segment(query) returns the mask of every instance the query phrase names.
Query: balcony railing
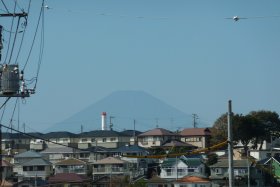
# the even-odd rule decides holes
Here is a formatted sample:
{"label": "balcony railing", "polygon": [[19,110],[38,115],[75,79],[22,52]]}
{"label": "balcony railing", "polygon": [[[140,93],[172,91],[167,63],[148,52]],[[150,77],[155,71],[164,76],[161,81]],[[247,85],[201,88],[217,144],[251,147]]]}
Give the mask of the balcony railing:
{"label": "balcony railing", "polygon": [[55,173],[71,173],[82,174],[86,174],[86,172],[87,172],[85,168],[56,168],[55,171]]}
{"label": "balcony railing", "polygon": [[126,171],[123,167],[117,167],[113,168],[93,168],[93,173],[122,173]]}

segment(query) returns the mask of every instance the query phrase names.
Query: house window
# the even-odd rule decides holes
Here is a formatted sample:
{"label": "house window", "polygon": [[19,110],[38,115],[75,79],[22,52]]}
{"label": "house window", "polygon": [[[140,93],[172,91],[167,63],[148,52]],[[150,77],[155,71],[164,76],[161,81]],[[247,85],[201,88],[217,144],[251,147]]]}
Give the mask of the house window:
{"label": "house window", "polygon": [[102,142],[106,142],[106,138],[104,138],[103,137]]}
{"label": "house window", "polygon": [[45,167],[43,166],[37,166],[37,171],[44,171],[45,169]]}
{"label": "house window", "polygon": [[27,168],[27,166],[23,166],[23,171],[28,171]]}
{"label": "house window", "polygon": [[116,138],[110,138],[111,143],[112,142],[116,141]]}
{"label": "house window", "polygon": [[83,138],[82,137],[81,142],[87,142],[87,138]]}
{"label": "house window", "polygon": [[170,169],[166,169],[166,174],[167,176],[171,176],[172,174],[172,170]]}
{"label": "house window", "polygon": [[215,173],[218,174],[222,174],[222,169],[220,168],[215,168]]}
{"label": "house window", "polygon": [[96,138],[91,138],[91,142],[95,142],[96,140]]}
{"label": "house window", "polygon": [[67,138],[63,138],[62,141],[63,142],[68,142],[68,139]]}

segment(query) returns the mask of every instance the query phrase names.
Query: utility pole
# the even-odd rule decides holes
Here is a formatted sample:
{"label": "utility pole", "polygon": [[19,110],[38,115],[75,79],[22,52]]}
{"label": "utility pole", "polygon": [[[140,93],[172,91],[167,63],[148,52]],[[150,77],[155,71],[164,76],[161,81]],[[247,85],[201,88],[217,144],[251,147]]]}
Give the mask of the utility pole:
{"label": "utility pole", "polygon": [[193,128],[197,128],[197,124],[196,120],[198,119],[198,115],[196,114],[192,114],[193,118]]}
{"label": "utility pole", "polygon": [[109,124],[110,122],[110,130],[113,130],[113,126],[112,119],[116,117],[113,116],[111,116],[109,117],[110,121]]}
{"label": "utility pole", "polygon": [[229,187],[233,187],[233,179],[234,181],[233,176],[233,148],[232,139],[233,141],[232,134],[232,104],[230,99],[228,102],[228,157],[229,167],[228,171],[229,177]]}
{"label": "utility pole", "polygon": [[134,145],[135,145],[137,141],[136,142],[136,137],[135,128],[136,120],[134,118],[133,122],[134,128],[133,134],[134,140]]}

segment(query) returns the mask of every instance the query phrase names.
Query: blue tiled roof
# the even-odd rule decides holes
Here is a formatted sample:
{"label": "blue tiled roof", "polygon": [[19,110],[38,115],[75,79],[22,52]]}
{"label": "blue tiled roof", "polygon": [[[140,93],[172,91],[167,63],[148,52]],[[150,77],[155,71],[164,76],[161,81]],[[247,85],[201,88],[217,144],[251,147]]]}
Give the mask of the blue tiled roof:
{"label": "blue tiled roof", "polygon": [[44,159],[40,158],[36,158],[34,159],[33,159],[29,161],[25,162],[20,165],[24,166],[45,166],[52,165],[52,163]]}
{"label": "blue tiled roof", "polygon": [[115,152],[119,152],[123,153],[126,152],[124,153],[133,152],[143,152],[147,151],[146,149],[137,145],[127,145],[129,146],[124,146],[117,148],[119,149],[114,150]]}

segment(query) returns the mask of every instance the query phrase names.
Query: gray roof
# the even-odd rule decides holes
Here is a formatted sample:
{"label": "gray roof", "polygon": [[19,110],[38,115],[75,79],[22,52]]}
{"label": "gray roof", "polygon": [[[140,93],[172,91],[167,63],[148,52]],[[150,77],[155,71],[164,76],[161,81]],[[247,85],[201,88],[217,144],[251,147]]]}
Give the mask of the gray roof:
{"label": "gray roof", "polygon": [[37,158],[33,159],[29,161],[25,162],[19,165],[26,166],[45,166],[52,165],[52,163],[44,159],[40,158]]}
{"label": "gray roof", "polygon": [[14,156],[16,158],[41,158],[42,156],[40,153],[30,150],[22,153],[20,153]]}
{"label": "gray roof", "polygon": [[[218,168],[216,167],[223,168],[227,168],[229,167],[228,160],[229,159],[219,159],[217,163],[210,166],[212,168]],[[246,159],[242,159],[244,160],[233,160],[233,167],[237,168],[242,167],[246,167],[248,166],[248,162],[247,164],[248,160]]]}
{"label": "gray roof", "polygon": [[146,149],[137,145],[127,145],[120,147],[112,152],[128,153],[130,153],[134,152],[132,153],[143,152],[148,152]]}
{"label": "gray roof", "polygon": [[84,153],[89,152],[89,151],[77,149],[68,147],[55,147],[53,148],[48,148],[40,152],[40,153],[45,154],[60,153]]}
{"label": "gray roof", "polygon": [[162,162],[164,163],[160,164],[163,166],[161,167],[171,167],[175,165],[176,165],[176,162],[177,164],[179,160],[186,164],[189,167],[198,167],[202,164],[202,160],[199,158],[188,158],[183,156],[179,158],[168,158]]}
{"label": "gray roof", "polygon": [[135,133],[135,136],[137,136],[142,133],[144,133],[136,130],[135,131],[133,130],[125,130],[121,132],[125,134],[126,134],[132,137],[133,137]]}
{"label": "gray roof", "polygon": [[125,133],[119,132],[112,130],[94,130],[96,131],[85,132],[80,134],[79,136],[82,137],[129,137],[131,136]]}
{"label": "gray roof", "polygon": [[65,131],[61,131],[59,132],[55,132],[45,133],[47,134],[43,135],[43,138],[47,139],[56,138],[76,138],[79,136],[77,135],[76,134]]}

